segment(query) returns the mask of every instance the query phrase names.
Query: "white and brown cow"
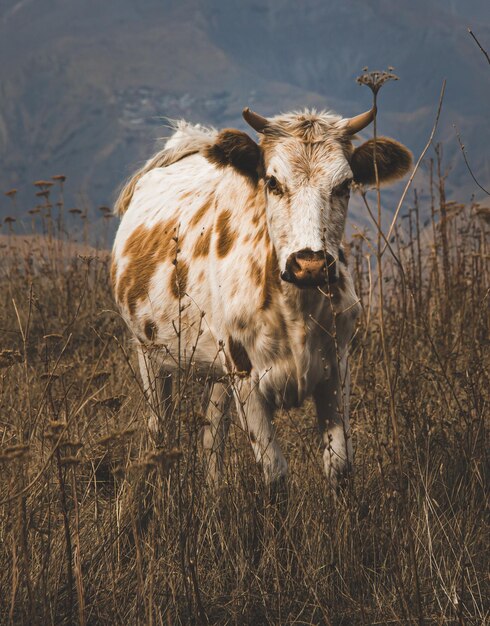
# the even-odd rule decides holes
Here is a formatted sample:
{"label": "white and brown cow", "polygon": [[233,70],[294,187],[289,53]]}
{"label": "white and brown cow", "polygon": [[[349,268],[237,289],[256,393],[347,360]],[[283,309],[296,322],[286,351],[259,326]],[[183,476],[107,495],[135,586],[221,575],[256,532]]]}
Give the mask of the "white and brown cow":
{"label": "white and brown cow", "polygon": [[[285,475],[288,466],[277,441],[271,419],[276,408],[301,405],[307,396],[313,397],[325,447],[324,458],[325,471],[334,484],[352,462],[347,351],[360,306],[341,246],[351,183],[374,184],[373,140],[353,148],[354,135],[372,121],[374,110],[347,120],[326,112],[304,111],[266,119],[246,108],[244,118],[262,136],[259,145],[241,131],[230,129],[218,131],[180,122],[165,147],[124,187],[116,207],[122,219],[114,245],[112,275],[117,302],[127,323],[136,338],[142,378],[154,410],[149,425],[156,436],[162,427],[162,403],[171,393],[169,373],[194,367],[209,374],[210,385],[204,437],[208,474],[213,482],[220,471],[228,422],[229,400],[233,395],[240,420],[268,483]],[[409,150],[390,138],[377,138],[377,179],[382,183],[402,177],[412,164]]]}

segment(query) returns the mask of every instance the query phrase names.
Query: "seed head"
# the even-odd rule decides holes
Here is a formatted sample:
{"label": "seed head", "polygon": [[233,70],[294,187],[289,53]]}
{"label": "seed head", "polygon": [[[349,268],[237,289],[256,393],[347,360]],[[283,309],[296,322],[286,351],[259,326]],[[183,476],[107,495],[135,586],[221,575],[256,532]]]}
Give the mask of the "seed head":
{"label": "seed head", "polygon": [[5,448],[2,450],[0,450],[0,461],[10,461],[14,459],[18,459],[26,456],[29,452],[29,444],[17,444]]}
{"label": "seed head", "polygon": [[399,80],[398,76],[393,73],[394,68],[390,66],[387,71],[381,70],[368,71],[367,67],[363,68],[363,74],[357,77],[356,81],[360,84],[366,85],[372,90],[373,94],[377,94],[383,84],[391,80]]}

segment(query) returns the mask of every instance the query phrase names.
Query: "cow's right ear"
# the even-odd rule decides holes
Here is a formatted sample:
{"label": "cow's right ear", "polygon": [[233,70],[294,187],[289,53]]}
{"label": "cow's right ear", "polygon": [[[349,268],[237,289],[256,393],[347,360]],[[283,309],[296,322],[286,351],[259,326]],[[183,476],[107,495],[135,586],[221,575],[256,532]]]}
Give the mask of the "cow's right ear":
{"label": "cow's right ear", "polygon": [[262,154],[259,145],[252,140],[247,134],[241,131],[233,129],[224,129],[218,135],[214,143],[205,149],[205,155],[208,160],[219,167],[231,166],[243,175],[257,179],[262,168]]}
{"label": "cow's right ear", "polygon": [[[412,162],[412,154],[404,145],[393,139],[386,137],[378,137],[376,141],[376,159],[378,174],[378,179],[381,184],[387,184],[395,181],[403,177],[410,169]],[[376,174],[374,164],[374,140],[370,139],[359,146],[353,151],[350,164],[354,177],[354,182],[365,185],[374,185],[376,182]]]}

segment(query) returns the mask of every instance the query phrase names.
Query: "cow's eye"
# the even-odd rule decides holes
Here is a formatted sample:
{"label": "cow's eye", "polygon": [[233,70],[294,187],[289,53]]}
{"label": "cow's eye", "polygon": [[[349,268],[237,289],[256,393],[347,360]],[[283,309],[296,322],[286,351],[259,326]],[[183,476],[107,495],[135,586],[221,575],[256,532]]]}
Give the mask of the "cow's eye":
{"label": "cow's eye", "polygon": [[353,180],[349,179],[344,181],[340,184],[335,187],[334,187],[332,191],[333,195],[340,197],[349,195],[352,182],[352,181]]}
{"label": "cow's eye", "polygon": [[282,193],[282,189],[280,184],[277,180],[275,176],[269,176],[266,180],[266,186],[269,191],[274,194],[279,195]]}

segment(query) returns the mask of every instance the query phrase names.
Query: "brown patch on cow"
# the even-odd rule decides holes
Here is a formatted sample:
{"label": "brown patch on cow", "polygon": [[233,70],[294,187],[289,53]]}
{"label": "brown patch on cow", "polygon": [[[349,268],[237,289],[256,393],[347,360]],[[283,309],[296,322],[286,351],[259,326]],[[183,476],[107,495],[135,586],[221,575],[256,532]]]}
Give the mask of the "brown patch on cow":
{"label": "brown patch on cow", "polygon": [[120,302],[126,301],[130,313],[134,314],[137,302],[147,297],[150,283],[158,265],[168,259],[174,258],[177,253],[177,220],[173,219],[166,222],[157,223],[151,228],[141,225],[135,229],[128,239],[122,255],[128,257],[128,262],[117,286],[117,297]]}
{"label": "brown patch on cow", "polygon": [[204,155],[211,163],[220,168],[231,166],[237,171],[248,178],[256,184],[258,180],[258,173],[261,168],[261,151],[258,145],[245,133],[241,131],[233,129],[224,129],[218,135],[214,144],[205,149]]}
{"label": "brown patch on cow", "polygon": [[266,205],[265,195],[262,188],[257,194],[256,192],[253,204],[251,206],[253,207],[254,211],[252,218],[252,224],[257,227],[260,223],[266,229],[266,221],[265,217]]}
{"label": "brown patch on cow", "polygon": [[194,195],[196,193],[193,191],[185,191],[187,192],[183,192],[179,197],[179,200],[183,201]]}
{"label": "brown patch on cow", "polygon": [[188,271],[188,266],[184,261],[178,260],[175,264],[170,279],[170,289],[173,296],[177,299],[182,298],[185,293],[187,287]]}
{"label": "brown patch on cow", "polygon": [[287,336],[288,332],[287,331],[287,327],[286,320],[282,313],[279,313],[277,320],[277,327],[279,330],[281,338],[282,337]]}
{"label": "brown patch on cow", "polygon": [[263,285],[261,309],[266,310],[272,306],[274,292],[280,289],[278,264],[277,257],[274,249],[271,245],[267,253]]}
{"label": "brown patch on cow", "polygon": [[253,244],[256,245],[260,244],[260,243],[265,236],[265,229],[260,229],[258,230],[257,230],[253,238]]}
{"label": "brown patch on cow", "polygon": [[189,226],[192,227],[197,226],[203,218],[213,205],[214,198],[214,194],[210,194],[204,203],[196,212],[192,217],[189,222]]}
{"label": "brown patch on cow", "polygon": [[229,253],[237,237],[237,233],[230,228],[231,214],[230,210],[224,210],[219,214],[216,224],[217,239],[216,246],[218,257],[223,258]]}
{"label": "brown patch on cow", "polygon": [[249,272],[250,277],[257,287],[262,285],[262,269],[258,262],[254,258],[251,261]]}
{"label": "brown patch on cow", "polygon": [[241,342],[230,337],[228,342],[230,355],[236,370],[236,374],[245,376],[250,374],[252,366],[249,356],[245,348]]}
{"label": "brown patch on cow", "polygon": [[243,330],[245,330],[248,324],[247,319],[245,316],[240,315],[235,318],[234,323],[238,329]]}
{"label": "brown patch on cow", "polygon": [[201,232],[194,248],[194,257],[206,257],[209,253],[212,230],[210,227],[207,231]]}
{"label": "brown patch on cow", "polygon": [[147,319],[144,325],[144,332],[146,337],[149,341],[153,341],[156,337],[157,333],[157,326],[156,324],[153,320]]}
{"label": "brown patch on cow", "polygon": [[257,442],[256,441],[256,437],[255,434],[251,431],[249,433],[250,442],[253,443]]}
{"label": "brown patch on cow", "polygon": [[253,216],[252,219],[252,223],[254,226],[258,226],[261,221],[262,217],[262,213],[256,211]]}

